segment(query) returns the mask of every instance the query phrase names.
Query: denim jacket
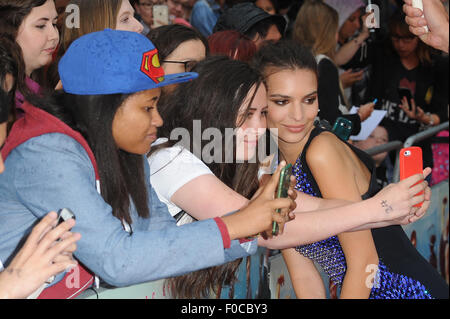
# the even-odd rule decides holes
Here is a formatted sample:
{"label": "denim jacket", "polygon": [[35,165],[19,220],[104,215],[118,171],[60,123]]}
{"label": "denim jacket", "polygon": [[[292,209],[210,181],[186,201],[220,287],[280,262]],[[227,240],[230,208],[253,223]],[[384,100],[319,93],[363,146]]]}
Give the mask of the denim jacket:
{"label": "denim jacket", "polygon": [[[65,207],[70,208],[76,216],[76,225],[72,230],[81,234],[81,238],[74,256],[93,272],[109,284],[119,287],[175,276],[212,266],[222,264],[255,253],[257,248],[256,240],[242,244],[236,240],[231,241],[228,249],[224,247],[223,230],[215,219],[205,220],[178,227],[168,211],[167,206],[160,202],[149,182],[149,170],[148,161],[144,160],[147,187],[149,198],[150,218],[145,219],[138,216],[135,207],[131,204],[132,234],[125,231],[121,221],[112,215],[112,210],[95,188],[96,177],[92,162],[83,146],[70,136],[60,133],[50,133],[34,137],[13,149],[5,161],[6,170],[0,177],[0,259],[6,267],[14,256],[24,237],[30,233],[34,225],[50,211],[55,211]],[[13,128],[9,140],[25,133]],[[25,130],[29,129],[25,124]]]}
{"label": "denim jacket", "polygon": [[213,29],[221,12],[220,6],[213,0],[200,0],[195,3],[192,11],[190,21],[191,25],[197,29],[201,33],[206,37],[210,36],[213,32]]}

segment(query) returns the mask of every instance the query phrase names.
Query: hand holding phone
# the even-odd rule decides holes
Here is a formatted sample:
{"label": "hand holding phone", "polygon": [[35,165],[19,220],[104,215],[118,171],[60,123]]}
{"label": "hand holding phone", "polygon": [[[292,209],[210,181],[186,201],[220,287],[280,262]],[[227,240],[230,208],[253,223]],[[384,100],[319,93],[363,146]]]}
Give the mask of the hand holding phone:
{"label": "hand holding phone", "polygon": [[[400,150],[399,158],[400,168],[400,180],[404,180],[411,176],[418,174],[423,174],[423,166],[422,149],[419,147],[410,147],[408,148],[404,148]],[[423,203],[421,203],[414,206],[415,207],[421,207]],[[422,192],[415,195],[420,195],[424,193]],[[412,186],[414,186],[420,183],[420,181]]]}
{"label": "hand holding phone", "polygon": [[66,221],[73,218],[75,220],[76,218],[74,214],[71,210],[67,208],[62,208],[64,209],[60,209],[58,212],[57,226]]}
{"label": "hand holding phone", "polygon": [[[293,165],[289,164],[283,168],[280,174],[280,177],[278,186],[277,191],[276,198],[287,198],[288,196],[288,192],[290,185],[290,178],[292,175],[292,166]],[[274,221],[272,227],[272,235],[278,235],[279,229],[279,228],[278,224]],[[277,210],[277,213],[280,213],[280,210]]]}
{"label": "hand holding phone", "polygon": [[167,5],[154,5],[153,8],[153,24],[152,28],[155,28],[169,24],[169,10]]}
{"label": "hand holding phone", "polygon": [[340,78],[343,88],[349,88],[353,86],[356,83],[360,81],[364,78],[364,69],[351,69],[347,70],[341,74],[340,73]]}
{"label": "hand holding phone", "polygon": [[398,88],[398,93],[401,103],[403,99],[406,98],[408,105],[409,110],[411,111],[411,104],[410,104],[413,97],[410,90],[405,88]]}
{"label": "hand holding phone", "polygon": [[[412,0],[412,6],[415,8],[419,9],[423,12],[424,10],[423,5],[423,1],[421,0]],[[424,26],[425,32],[429,32],[428,26]],[[422,15],[422,18],[424,18],[424,15]]]}

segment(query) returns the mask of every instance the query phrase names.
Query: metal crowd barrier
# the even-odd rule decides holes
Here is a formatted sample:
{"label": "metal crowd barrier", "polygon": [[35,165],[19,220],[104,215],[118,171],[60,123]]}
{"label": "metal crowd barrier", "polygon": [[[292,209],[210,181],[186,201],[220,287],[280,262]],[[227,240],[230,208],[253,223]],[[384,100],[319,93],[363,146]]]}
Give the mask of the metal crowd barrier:
{"label": "metal crowd barrier", "polygon": [[368,150],[365,152],[372,156],[385,152],[389,152],[394,150],[398,150],[402,148],[403,147],[403,143],[400,141],[394,141],[381,145],[377,146]]}

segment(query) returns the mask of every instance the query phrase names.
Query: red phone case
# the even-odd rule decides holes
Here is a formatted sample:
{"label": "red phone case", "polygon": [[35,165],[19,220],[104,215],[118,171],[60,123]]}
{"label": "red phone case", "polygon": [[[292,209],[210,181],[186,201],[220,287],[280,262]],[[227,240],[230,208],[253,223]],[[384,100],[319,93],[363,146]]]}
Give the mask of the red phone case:
{"label": "red phone case", "polygon": [[[404,148],[400,150],[399,158],[400,162],[400,180],[403,180],[409,177],[414,175],[423,173],[423,168],[422,149],[419,147],[410,147],[408,148]],[[416,207],[421,207],[422,203],[413,206]],[[415,195],[419,195],[423,194],[423,191],[417,194]],[[414,186],[420,183],[421,182],[417,182]]]}

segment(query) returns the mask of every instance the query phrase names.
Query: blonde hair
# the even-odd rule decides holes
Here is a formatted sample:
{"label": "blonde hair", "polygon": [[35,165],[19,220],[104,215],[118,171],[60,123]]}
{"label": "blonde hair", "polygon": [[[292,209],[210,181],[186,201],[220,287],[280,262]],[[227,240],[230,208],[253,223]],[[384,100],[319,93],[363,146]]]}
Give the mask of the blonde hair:
{"label": "blonde hair", "polygon": [[65,52],[73,41],[86,34],[103,30],[107,28],[114,29],[116,28],[118,14],[120,10],[123,0],[71,0],[70,3],[79,7],[80,13],[80,28],[69,28],[65,25],[63,26],[62,35],[61,48],[62,52]]}
{"label": "blonde hair", "polygon": [[339,16],[336,10],[319,0],[307,0],[302,6],[297,16],[295,23],[293,36],[295,41],[297,41],[311,49],[315,55],[323,54],[326,55],[332,59],[334,59],[337,41],[336,38],[336,34],[338,30]]}

